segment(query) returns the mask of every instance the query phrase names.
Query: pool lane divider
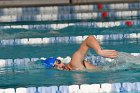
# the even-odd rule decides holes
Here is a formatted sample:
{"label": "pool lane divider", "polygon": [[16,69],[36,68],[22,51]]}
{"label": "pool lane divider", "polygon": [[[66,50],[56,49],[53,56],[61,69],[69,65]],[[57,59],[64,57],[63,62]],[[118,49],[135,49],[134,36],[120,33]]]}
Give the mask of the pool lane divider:
{"label": "pool lane divider", "polygon": [[[1,46],[12,45],[35,45],[44,44],[55,43],[59,43],[57,42],[62,43],[80,43],[85,40],[88,36],[66,36],[64,37],[52,37],[46,38],[48,37],[42,38],[30,38],[14,39],[8,39],[0,40],[0,44]],[[130,39],[139,39],[140,37],[140,33],[132,33],[130,34],[116,34],[100,35],[94,35],[97,39],[98,40],[101,42],[105,40],[115,40]]]}
{"label": "pool lane divider", "polygon": [[91,21],[87,22],[73,22],[57,23],[45,23],[41,24],[43,23],[39,24],[21,24],[23,25],[17,24],[8,24],[8,23],[5,25],[1,24],[0,27],[0,29],[20,29],[35,30],[60,30],[66,28],[70,26],[80,27],[81,26],[91,28],[105,28],[120,27],[126,27],[139,26],[140,24],[140,20],[122,20],[120,21],[114,21],[100,22],[101,21],[97,22],[93,22],[95,21],[89,22]]}
{"label": "pool lane divider", "polygon": [[9,88],[0,88],[0,93],[129,93],[127,92],[139,93],[140,91],[140,82],[125,82],[121,83],[109,83],[93,84],[85,84],[75,85],[77,84],[73,85],[68,85],[52,86],[47,86],[31,87],[25,87]]}
{"label": "pool lane divider", "polygon": [[122,19],[120,20],[127,19],[125,18],[126,16],[128,20],[129,18],[129,20],[139,18],[140,14],[139,15],[139,11],[135,10],[133,11],[121,11],[113,12],[115,11],[111,12],[113,11],[109,12],[111,11],[107,12],[98,12],[82,13],[76,13],[70,14],[72,13],[64,14],[49,14],[51,13],[45,14],[30,15],[26,16],[28,15],[8,15],[0,16],[0,22],[19,22],[34,21],[61,21],[59,20],[63,21],[78,20],[94,20],[99,21],[97,20],[111,19],[118,20]]}

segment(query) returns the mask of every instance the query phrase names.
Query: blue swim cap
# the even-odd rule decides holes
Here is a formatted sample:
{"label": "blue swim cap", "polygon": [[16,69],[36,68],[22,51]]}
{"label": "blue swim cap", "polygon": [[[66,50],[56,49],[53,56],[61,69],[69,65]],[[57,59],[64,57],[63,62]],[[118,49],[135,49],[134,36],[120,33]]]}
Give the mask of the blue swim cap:
{"label": "blue swim cap", "polygon": [[52,68],[53,67],[55,62],[57,59],[52,57],[49,58],[45,59],[47,60],[43,60],[43,64],[44,64],[46,68]]}

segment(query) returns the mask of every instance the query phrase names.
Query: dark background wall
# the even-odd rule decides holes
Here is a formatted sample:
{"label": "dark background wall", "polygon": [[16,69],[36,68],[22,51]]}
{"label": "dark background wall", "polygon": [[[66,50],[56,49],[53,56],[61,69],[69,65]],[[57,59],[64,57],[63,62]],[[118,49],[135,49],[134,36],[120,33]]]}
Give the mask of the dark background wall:
{"label": "dark background wall", "polygon": [[139,2],[140,0],[0,0],[0,7],[12,7],[17,6],[15,7],[20,6],[36,6],[51,5],[61,5],[66,4],[64,5],[69,4],[80,4],[95,3],[110,3],[115,2],[113,3],[117,2],[115,3],[122,2]]}

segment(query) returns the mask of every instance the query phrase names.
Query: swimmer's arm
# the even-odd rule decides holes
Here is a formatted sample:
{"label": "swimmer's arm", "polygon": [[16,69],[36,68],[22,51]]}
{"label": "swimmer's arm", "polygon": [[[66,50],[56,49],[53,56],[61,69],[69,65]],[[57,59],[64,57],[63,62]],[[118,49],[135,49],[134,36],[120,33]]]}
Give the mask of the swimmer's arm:
{"label": "swimmer's arm", "polygon": [[99,43],[94,36],[88,36],[84,42],[83,40],[83,42],[80,46],[80,47],[72,56],[71,63],[70,61],[69,65],[72,69],[81,68],[83,67],[82,63],[85,58],[86,54],[87,53],[89,48],[91,48],[99,55],[104,57],[113,58],[117,57],[117,51],[113,50],[102,50]]}
{"label": "swimmer's arm", "polygon": [[118,54],[119,53],[115,50],[106,50],[102,49],[99,43],[95,37],[93,36],[89,36],[81,45],[78,51],[78,53],[79,51],[81,55],[86,55],[87,52],[89,48],[92,48],[98,55],[109,58],[116,58]]}

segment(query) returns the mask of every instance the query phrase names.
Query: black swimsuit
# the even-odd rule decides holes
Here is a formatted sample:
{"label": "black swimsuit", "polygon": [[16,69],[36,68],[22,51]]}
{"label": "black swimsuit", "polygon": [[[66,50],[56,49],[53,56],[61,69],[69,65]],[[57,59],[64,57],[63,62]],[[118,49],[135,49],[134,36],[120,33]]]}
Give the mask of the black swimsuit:
{"label": "black swimsuit", "polygon": [[85,61],[86,60],[83,60],[83,64],[84,68],[86,68]]}

